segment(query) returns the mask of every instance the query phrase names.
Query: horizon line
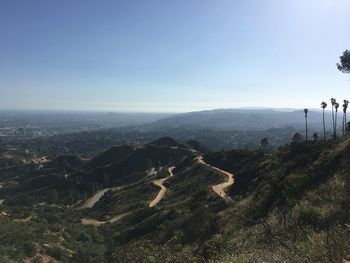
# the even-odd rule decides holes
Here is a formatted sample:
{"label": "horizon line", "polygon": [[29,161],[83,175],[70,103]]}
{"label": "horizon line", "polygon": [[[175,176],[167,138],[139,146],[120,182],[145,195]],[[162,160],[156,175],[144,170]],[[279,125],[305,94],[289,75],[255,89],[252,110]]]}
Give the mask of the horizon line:
{"label": "horizon line", "polygon": [[[30,113],[37,112],[42,112],[53,113],[57,112],[68,113],[99,113],[130,114],[180,114],[198,112],[214,111],[223,110],[244,110],[248,111],[261,110],[273,110],[282,112],[291,111],[297,111],[305,109],[303,108],[277,107],[271,107],[249,106],[243,106],[245,107],[225,108],[215,108],[198,110],[186,111],[144,111],[122,110],[106,110],[108,109],[100,110],[78,109],[28,109],[22,108],[18,109],[8,108],[0,108],[0,112],[32,112]],[[322,111],[322,109],[314,108],[308,108],[309,110],[316,111]],[[330,109],[326,109],[325,111],[330,111]]]}

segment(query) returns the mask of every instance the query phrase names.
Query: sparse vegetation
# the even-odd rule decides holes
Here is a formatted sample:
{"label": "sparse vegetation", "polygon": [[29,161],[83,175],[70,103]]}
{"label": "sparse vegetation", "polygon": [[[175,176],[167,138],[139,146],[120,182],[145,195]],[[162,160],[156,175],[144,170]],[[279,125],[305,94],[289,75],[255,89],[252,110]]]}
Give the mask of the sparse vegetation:
{"label": "sparse vegetation", "polygon": [[[55,159],[42,170],[23,167],[16,168],[17,173],[25,168],[26,173],[16,179],[18,183],[2,189],[8,196],[1,208],[8,214],[0,219],[2,247],[0,251],[0,260],[11,259],[19,261],[26,259],[39,262],[44,257],[61,262],[221,262],[229,261],[250,262],[257,258],[271,262],[335,262],[348,255],[349,186],[347,159],[349,155],[350,140],[347,135],[338,140],[306,142],[297,134],[291,144],[280,147],[277,151],[247,150],[236,150],[216,152],[209,152],[204,155],[205,161],[216,167],[234,173],[235,183],[229,193],[234,202],[229,205],[212,192],[211,186],[222,181],[222,175],[195,161],[192,151],[183,150],[188,146],[171,141],[170,145],[154,144],[150,147],[144,147],[141,155],[137,149],[127,152],[128,158],[138,158],[146,171],[152,166],[156,167],[157,175],[147,176],[138,169],[130,171],[130,176],[139,179],[124,188],[107,192],[93,208],[80,210],[76,204],[105,186],[105,180],[92,179],[100,175],[99,168],[95,169],[89,162],[82,163],[75,158],[67,157]],[[167,192],[163,200],[154,208],[148,208],[148,204],[157,191],[150,183],[153,179],[167,177],[167,170],[163,168],[168,163],[175,165],[174,176],[166,181]],[[121,214],[127,214],[119,221],[98,226],[80,224],[81,217],[104,221]],[[161,155],[156,154],[155,146],[161,149],[171,148],[182,154],[180,159],[176,153],[163,150]],[[1,180],[9,180],[11,171],[2,172]],[[106,164],[116,161],[105,153],[100,156],[108,156]],[[70,174],[66,178],[59,174]],[[131,167],[122,165],[123,170]],[[115,186],[110,179],[110,187]]]}

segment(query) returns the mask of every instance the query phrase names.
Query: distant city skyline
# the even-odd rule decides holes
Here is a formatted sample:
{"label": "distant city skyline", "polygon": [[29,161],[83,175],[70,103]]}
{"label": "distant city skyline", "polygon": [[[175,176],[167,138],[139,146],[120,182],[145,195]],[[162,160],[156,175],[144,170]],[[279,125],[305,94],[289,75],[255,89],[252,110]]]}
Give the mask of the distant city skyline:
{"label": "distant city skyline", "polygon": [[335,66],[344,49],[350,49],[350,37],[347,27],[350,23],[350,1],[346,0],[245,0],[230,1],[195,0],[163,1],[159,0],[141,1],[84,0],[76,1],[15,0],[0,2],[0,99],[0,109],[63,110],[133,112],[183,112],[224,108],[255,107],[280,108],[320,108],[320,103],[334,97],[340,101],[350,98],[350,75],[340,73]]}

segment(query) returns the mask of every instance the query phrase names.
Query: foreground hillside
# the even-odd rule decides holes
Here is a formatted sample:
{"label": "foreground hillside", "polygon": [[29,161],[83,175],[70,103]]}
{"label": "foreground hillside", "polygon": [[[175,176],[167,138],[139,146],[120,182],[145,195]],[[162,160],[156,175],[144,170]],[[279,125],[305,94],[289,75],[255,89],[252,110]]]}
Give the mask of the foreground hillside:
{"label": "foreground hillside", "polygon": [[[235,223],[226,221],[224,228],[227,232],[217,241],[226,255],[225,259],[233,258],[238,262],[340,262],[344,259],[349,257],[349,221],[350,217],[349,202],[349,179],[350,139],[344,139],[343,141],[324,144],[314,142],[289,145],[281,148],[275,153],[248,155],[244,150],[241,155],[236,152],[224,152],[211,155],[211,162],[227,170],[234,169],[237,183],[231,189],[231,194],[237,196],[236,202],[230,214],[231,218]],[[222,260],[221,255],[213,258]]]}
{"label": "foreground hillside", "polygon": [[162,138],[149,144],[117,146],[91,159],[82,159],[76,156],[61,156],[43,164],[16,165],[0,170],[0,225],[1,241],[0,262],[46,262],[50,260],[61,262],[341,262],[349,257],[350,206],[349,181],[350,137],[337,142],[318,143],[312,142],[287,145],[274,152],[239,150],[215,152],[211,153],[197,142],[178,142],[170,138]]}

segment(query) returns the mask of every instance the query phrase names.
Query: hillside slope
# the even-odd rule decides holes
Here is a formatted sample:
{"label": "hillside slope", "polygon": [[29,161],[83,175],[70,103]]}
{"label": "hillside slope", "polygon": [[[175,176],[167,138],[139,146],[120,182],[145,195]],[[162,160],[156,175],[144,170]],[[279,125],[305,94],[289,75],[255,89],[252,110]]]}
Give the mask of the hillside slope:
{"label": "hillside slope", "polygon": [[272,153],[262,153],[257,152],[249,154],[245,151],[235,151],[215,153],[208,157],[212,163],[229,171],[234,171],[236,176],[236,183],[231,189],[231,195],[236,202],[228,217],[222,221],[224,232],[223,237],[212,241],[220,244],[224,257],[213,255],[213,259],[219,259],[225,262],[234,259],[238,262],[254,262],[258,257],[259,261],[274,262],[340,262],[349,256],[350,193],[349,189],[350,183],[350,138],[344,138],[338,142],[316,143],[312,142],[287,145]]}
{"label": "hillside slope", "polygon": [[[123,154],[113,148],[90,161],[64,156],[54,160],[39,170],[34,166],[0,171],[0,182],[3,186],[0,191],[1,206],[0,227],[1,233],[12,233],[2,237],[3,248],[0,253],[0,259],[32,260],[36,257],[54,259],[60,262],[339,262],[349,258],[350,190],[350,137],[338,141],[318,142],[306,142],[280,147],[277,151],[241,150],[201,153],[192,148],[188,144],[165,138],[127,151]],[[155,205],[150,205],[163,189],[162,195]],[[214,189],[219,185],[226,185],[218,192]],[[233,185],[229,182],[231,174],[235,176]],[[104,166],[92,165],[96,159]],[[163,188],[156,185],[155,181],[162,182]],[[190,145],[199,145],[195,141]]]}

